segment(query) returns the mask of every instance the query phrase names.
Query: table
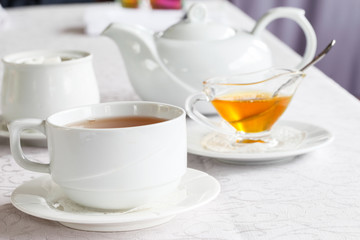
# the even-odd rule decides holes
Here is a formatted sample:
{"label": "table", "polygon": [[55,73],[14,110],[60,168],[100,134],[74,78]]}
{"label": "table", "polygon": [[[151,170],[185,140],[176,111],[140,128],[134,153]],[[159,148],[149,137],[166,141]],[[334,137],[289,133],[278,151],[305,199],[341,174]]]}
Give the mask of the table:
{"label": "table", "polygon": [[[166,224],[138,231],[105,233],[79,231],[67,228],[58,223],[30,216],[15,209],[10,202],[10,196],[13,189],[22,183],[40,175],[23,170],[12,159],[7,138],[0,139],[0,239],[200,239],[288,239],[360,239],[360,102],[316,68],[311,68],[299,89],[283,119],[300,121],[315,124],[331,130],[336,138],[332,144],[310,153],[300,156],[293,160],[275,164],[248,166],[226,164],[203,156],[188,155],[188,167],[206,172],[214,177],[220,182],[222,189],[220,195],[212,202],[195,210],[180,214]],[[94,56],[94,67],[98,80],[102,101],[138,100],[128,80],[121,55],[111,40],[101,36],[88,36],[84,34],[83,15],[87,7],[94,4],[67,5],[21,8],[12,9],[8,11],[11,21],[11,28],[0,32],[0,56],[19,51],[44,48],[51,49],[77,49],[91,52]],[[222,13],[225,20],[245,29],[250,29],[255,22],[227,1],[204,1],[212,11]],[[275,62],[280,65],[295,64],[300,58],[279,40],[270,34],[265,34],[264,38],[271,48],[275,50]],[[47,152],[45,148],[25,147],[26,153],[44,162],[47,161]],[[4,71],[1,65],[0,74]]]}

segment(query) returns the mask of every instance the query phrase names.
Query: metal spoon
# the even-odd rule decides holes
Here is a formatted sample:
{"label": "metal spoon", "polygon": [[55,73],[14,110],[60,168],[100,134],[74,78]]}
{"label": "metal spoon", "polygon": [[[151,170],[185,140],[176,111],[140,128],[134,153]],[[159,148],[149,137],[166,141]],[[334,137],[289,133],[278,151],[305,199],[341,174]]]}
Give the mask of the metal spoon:
{"label": "metal spoon", "polygon": [[[309,67],[313,65],[322,59],[331,49],[335,44],[337,42],[334,40],[332,40],[323,51],[322,51],[316,56],[307,64],[302,68],[298,71],[303,71],[307,69]],[[274,93],[272,96],[272,97],[276,97],[282,89],[292,83],[296,80],[297,80],[297,76],[296,78],[292,78],[290,79],[279,87]]]}

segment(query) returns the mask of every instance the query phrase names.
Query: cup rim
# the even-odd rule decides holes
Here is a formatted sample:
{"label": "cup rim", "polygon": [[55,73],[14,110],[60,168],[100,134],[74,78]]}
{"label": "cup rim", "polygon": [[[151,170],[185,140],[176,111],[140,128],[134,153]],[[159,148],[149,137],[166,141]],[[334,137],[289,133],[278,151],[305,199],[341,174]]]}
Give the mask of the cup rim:
{"label": "cup rim", "polygon": [[[55,128],[60,128],[65,130],[74,131],[97,131],[106,132],[113,131],[119,129],[128,129],[143,128],[150,127],[155,125],[159,125],[168,124],[186,115],[186,111],[182,108],[177,106],[165,103],[158,102],[144,101],[114,101],[116,102],[111,102],[92,104],[77,107],[57,112],[49,116],[46,120],[46,124],[47,124]],[[98,106],[121,105],[137,105],[135,104],[148,105],[152,105],[169,107],[174,109],[179,112],[177,116],[166,120],[162,122],[152,124],[136,126],[129,127],[115,128],[90,128],[70,127],[65,124],[57,124],[53,122],[53,118],[55,118],[60,115],[67,114],[71,112],[74,112],[89,108],[90,109],[93,107]],[[79,119],[80,121],[85,119]]]}
{"label": "cup rim", "polygon": [[[42,67],[47,66],[45,67],[54,66],[62,66],[71,64],[78,63],[92,59],[92,54],[88,52],[79,50],[70,50],[62,49],[64,50],[38,49],[40,50],[35,50],[25,51],[9,54],[5,56],[2,58],[2,62],[5,64],[24,67],[32,67],[30,68]],[[54,55],[64,55],[77,56],[77,58],[73,59],[70,61],[65,61],[57,63],[52,63],[32,64],[27,64],[14,62],[17,60],[33,56],[52,56]]]}

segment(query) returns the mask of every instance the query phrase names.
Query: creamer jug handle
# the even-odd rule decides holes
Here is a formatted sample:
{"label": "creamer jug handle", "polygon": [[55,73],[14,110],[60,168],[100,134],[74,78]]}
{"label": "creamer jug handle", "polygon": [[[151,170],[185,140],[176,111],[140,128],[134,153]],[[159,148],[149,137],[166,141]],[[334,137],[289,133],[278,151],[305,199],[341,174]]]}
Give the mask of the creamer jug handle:
{"label": "creamer jug handle", "polygon": [[304,33],[306,38],[306,46],[304,55],[302,61],[293,69],[300,69],[305,66],[306,63],[310,62],[315,55],[317,44],[317,40],[315,32],[313,28],[310,23],[305,16],[305,11],[302,9],[290,7],[279,7],[271,9],[259,19],[252,31],[252,35],[258,36],[267,26],[271,22],[276,19],[281,18],[287,18],[292,20],[296,22],[300,26]]}

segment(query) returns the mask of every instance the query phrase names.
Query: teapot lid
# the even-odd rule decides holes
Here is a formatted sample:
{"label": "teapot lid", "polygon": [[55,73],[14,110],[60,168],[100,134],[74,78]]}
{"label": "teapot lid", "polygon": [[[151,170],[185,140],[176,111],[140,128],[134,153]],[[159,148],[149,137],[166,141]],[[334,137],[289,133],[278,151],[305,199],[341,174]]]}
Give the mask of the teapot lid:
{"label": "teapot lid", "polygon": [[220,24],[208,21],[207,16],[207,10],[205,6],[200,3],[196,3],[191,6],[186,14],[186,19],[183,20],[170,27],[162,34],[162,38],[182,40],[209,41],[207,40],[219,40],[228,38],[235,35],[236,32],[233,28]]}

